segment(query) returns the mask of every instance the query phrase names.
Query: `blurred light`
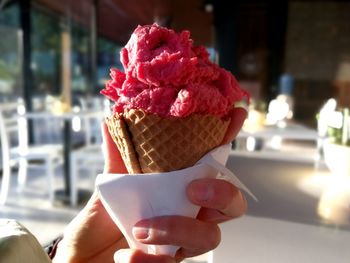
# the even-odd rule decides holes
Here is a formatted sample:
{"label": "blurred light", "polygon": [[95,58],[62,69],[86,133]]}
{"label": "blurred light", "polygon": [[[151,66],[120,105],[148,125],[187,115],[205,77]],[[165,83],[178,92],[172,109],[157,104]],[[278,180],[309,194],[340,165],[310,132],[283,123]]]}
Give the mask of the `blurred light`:
{"label": "blurred light", "polygon": [[343,223],[348,221],[350,209],[349,210],[350,198],[350,178],[346,178],[340,179],[338,178],[333,181],[330,187],[329,187],[323,192],[321,197],[319,201],[317,213],[323,218],[329,221],[337,223]]}
{"label": "blurred light", "polygon": [[72,109],[73,112],[76,113],[80,112],[81,109],[80,106],[74,106]]}
{"label": "blurred light", "polygon": [[327,101],[321,109],[319,115],[317,123],[317,127],[319,135],[322,136],[326,136],[329,123],[330,122],[332,121],[332,115],[335,111],[337,106],[336,100],[333,98],[329,99]]}
{"label": "blurred light", "polygon": [[207,3],[207,5],[206,3],[204,7],[205,11],[205,12],[210,13],[212,13],[214,9],[213,5],[209,3]]}
{"label": "blurred light", "polygon": [[248,132],[254,132],[260,129],[264,125],[265,119],[265,114],[254,109],[250,109],[248,115],[248,116],[244,123],[243,130],[247,131]]}
{"label": "blurred light", "polygon": [[329,140],[324,140],[323,145],[324,159],[327,166],[331,172],[333,176],[340,177],[350,177],[350,149],[349,147],[333,143]]}
{"label": "blurred light", "polygon": [[348,224],[350,212],[349,206],[350,202],[350,177],[340,177],[334,176],[328,173],[324,173],[318,172],[319,173],[310,176],[304,177],[300,180],[298,184],[298,188],[304,192],[316,198],[320,198],[317,207],[317,212],[320,217],[330,222],[339,224],[344,223]]}
{"label": "blurred light", "polygon": [[318,126],[319,132],[320,130],[324,134],[328,126],[335,128],[341,128],[342,126],[343,120],[343,116],[341,112],[337,111],[336,110],[337,104],[336,99],[332,98],[327,100],[327,101],[321,109],[319,115]]}
{"label": "blurred light", "polygon": [[334,98],[330,98],[332,99],[329,99],[326,103],[323,108],[323,110],[330,111],[335,111],[336,107],[337,107],[337,103],[335,99]]}
{"label": "blurred light", "polygon": [[277,122],[277,127],[283,129],[287,127],[287,125],[286,121],[282,120],[282,121]]}
{"label": "blurred light", "polygon": [[249,114],[248,119],[253,123],[256,125],[261,125],[261,113],[255,110],[251,110],[250,112],[249,110]]}
{"label": "blurred light", "polygon": [[342,112],[336,111],[332,112],[331,111],[327,117],[327,122],[328,126],[339,129],[340,128],[342,127],[343,123],[343,116]]}
{"label": "blurred light", "polygon": [[316,198],[321,198],[322,194],[327,187],[330,183],[332,178],[331,179],[331,175],[327,172],[316,171],[318,172],[316,173],[312,173],[302,174],[302,179],[298,182],[297,187],[301,190],[307,194]]}
{"label": "blurred light", "polygon": [[104,99],[103,102],[104,114],[105,116],[109,116],[112,112],[111,107],[111,103],[109,99]]}
{"label": "blurred light", "polygon": [[277,123],[286,119],[292,119],[293,117],[293,111],[294,105],[293,98],[289,95],[283,94],[281,94],[276,97],[276,99],[270,101],[268,108],[268,111],[266,120],[267,124],[271,124],[273,125]]}
{"label": "blurred light", "polygon": [[79,132],[81,129],[81,121],[80,117],[76,116],[72,118],[72,130],[75,132]]}
{"label": "blurred light", "polygon": [[24,105],[20,105],[17,107],[17,111],[19,115],[24,115],[25,113],[25,106]]}
{"label": "blurred light", "polygon": [[27,131],[27,119],[24,117],[23,116],[26,112],[26,110],[23,99],[21,98],[16,101],[20,104],[17,107],[17,112],[19,116],[17,119],[18,129],[18,146],[20,155],[26,155],[28,152],[28,136],[27,132],[23,132],[23,131]]}
{"label": "blurred light", "polygon": [[282,137],[278,135],[274,135],[271,139],[271,140],[270,144],[272,149],[279,150],[281,148],[282,142]]}
{"label": "blurred light", "polygon": [[256,146],[256,140],[253,136],[249,136],[247,139],[246,146],[247,150],[251,152],[255,150]]}
{"label": "blurred light", "polygon": [[19,132],[18,141],[18,145],[20,154],[26,155],[28,152],[28,136],[27,132],[20,132],[23,131],[27,131],[27,121],[25,117],[19,117],[17,121],[18,121],[18,134]]}
{"label": "blurred light", "polygon": [[332,208],[326,205],[319,205],[318,208],[318,212],[322,217],[326,219],[330,219],[332,214]]}
{"label": "blurred light", "polygon": [[289,106],[287,102],[279,100],[275,99],[277,100],[272,100],[269,104],[267,118],[267,122],[273,124],[284,119],[288,116],[289,110]]}

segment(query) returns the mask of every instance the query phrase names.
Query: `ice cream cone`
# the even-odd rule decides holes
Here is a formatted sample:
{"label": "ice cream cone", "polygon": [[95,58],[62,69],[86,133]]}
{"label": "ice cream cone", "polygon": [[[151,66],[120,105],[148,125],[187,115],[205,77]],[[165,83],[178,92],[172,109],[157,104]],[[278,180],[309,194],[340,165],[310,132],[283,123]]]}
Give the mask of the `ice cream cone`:
{"label": "ice cream cone", "polygon": [[185,118],[173,117],[163,117],[153,114],[148,114],[141,110],[126,110],[123,115],[116,115],[107,120],[107,125],[111,134],[121,153],[129,173],[143,173],[166,172],[177,170],[189,167],[195,164],[201,157],[214,148],[220,145],[223,139],[229,124],[229,120],[225,120],[216,116],[193,114]]}
{"label": "ice cream cone", "polygon": [[117,146],[127,169],[130,174],[142,173],[136,153],[126,124],[122,116],[118,115],[114,115],[105,119],[105,123],[106,122],[109,132],[113,140]]}

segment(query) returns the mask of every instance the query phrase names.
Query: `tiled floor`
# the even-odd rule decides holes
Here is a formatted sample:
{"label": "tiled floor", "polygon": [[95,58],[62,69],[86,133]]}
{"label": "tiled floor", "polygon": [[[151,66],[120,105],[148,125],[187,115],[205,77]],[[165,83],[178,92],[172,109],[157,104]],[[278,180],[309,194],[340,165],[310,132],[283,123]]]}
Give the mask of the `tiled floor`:
{"label": "tiled floor", "polygon": [[[280,263],[299,262],[324,263],[329,262],[342,263],[349,262],[350,254],[348,247],[350,243],[350,178],[340,179],[332,176],[323,165],[316,171],[311,163],[299,163],[288,161],[243,157],[233,155],[229,158],[228,166],[253,192],[258,197],[259,203],[248,198],[249,208],[247,215],[239,219],[231,221],[222,225],[222,243],[213,253],[196,260],[195,262],[205,262],[226,263],[243,262],[252,263],[259,262]],[[22,194],[12,188],[8,204],[4,207],[0,207],[0,218],[6,217],[17,219],[33,232],[43,245],[59,234],[79,210],[63,206],[57,206],[51,207],[48,202],[45,187],[45,178],[39,170],[32,170],[28,185]],[[82,176],[81,181],[81,187],[90,187],[89,178]],[[57,177],[58,189],[62,184],[62,177]]]}

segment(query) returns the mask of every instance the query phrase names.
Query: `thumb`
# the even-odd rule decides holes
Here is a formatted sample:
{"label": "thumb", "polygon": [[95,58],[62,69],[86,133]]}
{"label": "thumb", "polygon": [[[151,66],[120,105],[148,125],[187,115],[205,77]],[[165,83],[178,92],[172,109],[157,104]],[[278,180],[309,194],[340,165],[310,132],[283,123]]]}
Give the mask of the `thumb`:
{"label": "thumb", "polygon": [[101,126],[102,132],[103,143],[102,145],[104,156],[105,161],[104,166],[104,173],[128,173],[120,153],[108,130],[108,128],[105,122],[103,122]]}
{"label": "thumb", "polygon": [[114,262],[117,263],[147,263],[175,263],[175,261],[172,257],[165,255],[159,255],[147,254],[141,251],[142,250],[128,249],[119,249],[114,255]]}

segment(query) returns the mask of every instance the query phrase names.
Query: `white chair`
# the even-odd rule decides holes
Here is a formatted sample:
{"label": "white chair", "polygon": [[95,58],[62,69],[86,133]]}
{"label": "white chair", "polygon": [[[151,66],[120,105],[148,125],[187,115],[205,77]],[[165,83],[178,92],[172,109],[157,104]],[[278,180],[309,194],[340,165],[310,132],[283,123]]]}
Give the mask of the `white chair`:
{"label": "white chair", "polygon": [[[35,118],[31,119],[33,126],[33,140],[35,144],[47,144],[47,143],[51,144],[55,143],[56,144],[62,144],[62,120],[56,118],[52,118],[49,113],[47,116],[43,116],[40,118]],[[38,95],[32,97],[32,112],[51,112],[54,107],[54,103],[56,99],[50,95],[46,95],[42,96]]]}
{"label": "white chair", "polygon": [[85,144],[81,147],[71,152],[70,159],[71,163],[70,182],[71,188],[70,198],[71,206],[76,206],[78,202],[78,186],[79,174],[82,169],[89,173],[89,177],[91,178],[91,189],[95,188],[94,187],[95,176],[100,172],[102,172],[103,167],[104,159],[102,151],[102,139],[100,126],[103,119],[101,112],[97,112],[94,114],[92,113],[83,117],[82,116],[82,121],[83,127],[85,134]]}
{"label": "white chair", "polygon": [[23,189],[27,179],[27,168],[31,161],[41,161],[45,170],[48,179],[49,199],[53,204],[54,198],[54,174],[55,168],[62,162],[62,147],[59,145],[44,144],[46,145],[28,145],[28,136],[27,121],[25,117],[25,108],[22,100],[10,103],[0,103],[0,132],[1,138],[2,160],[3,171],[0,198],[0,204],[5,204],[9,192],[11,171],[13,166],[18,165],[18,184],[20,189]]}

